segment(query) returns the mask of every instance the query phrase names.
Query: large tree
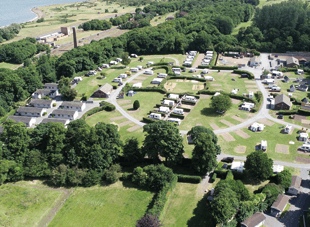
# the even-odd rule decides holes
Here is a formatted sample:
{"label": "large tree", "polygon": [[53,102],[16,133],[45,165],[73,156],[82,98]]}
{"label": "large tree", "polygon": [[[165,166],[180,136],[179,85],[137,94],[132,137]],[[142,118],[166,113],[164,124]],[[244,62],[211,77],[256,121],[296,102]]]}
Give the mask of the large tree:
{"label": "large tree", "polygon": [[149,157],[154,159],[158,159],[158,155],[164,157],[172,164],[178,162],[182,159],[182,154],[184,153],[183,140],[180,135],[179,130],[174,123],[165,121],[158,121],[153,123],[145,125],[142,130],[147,134],[144,141],[143,148]]}
{"label": "large tree", "polygon": [[122,55],[122,62],[121,63],[125,66],[129,65],[131,61],[131,58],[130,60],[128,52],[124,52]]}
{"label": "large tree", "polygon": [[146,214],[146,215],[141,218],[141,219],[137,221],[136,226],[137,227],[158,227],[163,226],[160,223],[160,221],[157,216],[154,216],[150,214]]}
{"label": "large tree", "polygon": [[217,164],[216,155],[216,150],[213,142],[211,136],[205,133],[201,133],[203,134],[199,134],[197,140],[196,138],[196,142],[194,150],[193,149],[192,164],[193,168],[198,172],[202,174],[212,171]]}
{"label": "large tree", "polygon": [[277,183],[281,185],[285,188],[286,188],[290,187],[292,179],[292,175],[289,170],[285,170],[281,171],[281,172],[277,174]]}
{"label": "large tree", "polygon": [[232,104],[232,102],[229,96],[228,95],[220,94],[220,95],[213,97],[211,102],[210,105],[215,111],[220,112],[225,112],[231,108]]}
{"label": "large tree", "polygon": [[262,151],[256,151],[248,155],[244,166],[246,170],[247,170],[251,177],[258,180],[265,180],[269,178],[272,174],[273,172],[272,168],[273,164],[273,160],[269,158],[267,154]]}
{"label": "large tree", "polygon": [[139,143],[138,139],[133,137],[134,138],[127,139],[124,145],[123,150],[123,155],[125,159],[129,162],[134,163],[141,161],[142,161],[145,155],[144,150],[139,147]]}

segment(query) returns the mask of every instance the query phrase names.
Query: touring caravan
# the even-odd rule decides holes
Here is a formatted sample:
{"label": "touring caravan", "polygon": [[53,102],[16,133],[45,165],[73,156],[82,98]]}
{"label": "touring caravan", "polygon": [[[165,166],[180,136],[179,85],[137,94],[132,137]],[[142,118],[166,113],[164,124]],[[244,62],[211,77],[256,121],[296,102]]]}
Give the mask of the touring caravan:
{"label": "touring caravan", "polygon": [[174,111],[175,114],[183,115],[184,114],[183,109],[181,109],[175,108]]}
{"label": "touring caravan", "polygon": [[160,120],[161,118],[161,114],[152,113],[147,117],[154,119]]}
{"label": "touring caravan", "polygon": [[153,71],[151,70],[145,70],[144,74],[149,75],[153,75]]}
{"label": "touring caravan", "polygon": [[117,77],[120,78],[124,79],[127,78],[127,74],[121,74]]}
{"label": "touring caravan", "polygon": [[303,144],[300,148],[300,150],[307,152],[310,152],[310,144]]}
{"label": "touring caravan", "polygon": [[181,120],[177,118],[169,118],[168,121],[170,122],[174,122],[178,123],[179,126],[181,122]]}
{"label": "touring caravan", "polygon": [[169,107],[168,107],[163,106],[159,107],[159,112],[168,113],[170,111]]}
{"label": "touring caravan", "polygon": [[173,99],[177,99],[175,100],[179,99],[179,95],[175,94],[169,94],[168,98]]}
{"label": "touring caravan", "polygon": [[197,102],[197,99],[193,96],[186,96],[185,100],[188,101]]}
{"label": "touring caravan", "polygon": [[114,78],[112,82],[118,82],[116,83],[122,82],[122,79],[120,78]]}
{"label": "touring caravan", "polygon": [[176,103],[172,100],[168,100],[166,99],[161,103],[165,105],[171,105],[172,106]]}
{"label": "touring caravan", "polygon": [[131,68],[130,71],[134,73],[136,73],[140,70],[137,68]]}
{"label": "touring caravan", "polygon": [[163,73],[159,73],[158,76],[158,78],[166,78],[167,76],[167,74]]}

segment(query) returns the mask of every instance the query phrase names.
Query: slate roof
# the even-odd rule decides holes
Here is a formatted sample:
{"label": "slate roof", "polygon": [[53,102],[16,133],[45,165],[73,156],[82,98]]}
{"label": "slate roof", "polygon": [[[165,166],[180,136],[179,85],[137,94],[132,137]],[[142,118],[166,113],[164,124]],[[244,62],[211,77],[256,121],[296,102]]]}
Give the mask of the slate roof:
{"label": "slate roof", "polygon": [[287,64],[291,64],[294,63],[298,65],[299,65],[299,63],[298,59],[297,59],[293,57],[288,57],[290,58],[287,58],[286,62],[287,60]]}
{"label": "slate roof", "polygon": [[32,117],[18,116],[10,116],[6,119],[10,119],[13,120],[18,123],[18,122],[22,122],[26,124],[29,124],[31,119],[32,119]]}
{"label": "slate roof", "polygon": [[42,112],[42,108],[30,107],[19,107],[17,111],[17,113],[23,112],[30,113],[40,113]]}
{"label": "slate roof", "polygon": [[276,96],[275,99],[275,105],[276,105],[283,102],[290,106],[292,106],[292,103],[290,102],[290,98],[287,96],[283,94]]}
{"label": "slate roof", "polygon": [[75,107],[82,107],[83,105],[83,103],[81,102],[70,102],[66,101],[64,102],[59,106],[63,107],[61,106]]}
{"label": "slate roof", "polygon": [[281,194],[277,197],[277,200],[272,204],[271,208],[278,210],[282,212],[284,209],[289,200],[289,197],[285,195]]}
{"label": "slate roof", "polygon": [[111,92],[111,91],[113,88],[113,86],[107,83],[105,84],[98,89],[97,91],[102,91],[103,93],[107,93]]}
{"label": "slate roof", "polygon": [[292,182],[290,187],[293,187],[297,189],[300,187],[302,179],[301,178],[301,177],[294,175],[292,177]]}
{"label": "slate roof", "polygon": [[75,114],[76,111],[74,110],[66,110],[58,109],[56,110],[55,110],[51,113],[55,115],[57,114],[66,115],[71,115],[71,116]]}
{"label": "slate roof", "polygon": [[56,87],[59,85],[56,83],[46,83],[42,86],[45,87]]}
{"label": "slate roof", "polygon": [[66,124],[68,120],[64,119],[49,118],[45,118],[41,123],[45,124],[49,122],[63,123],[65,125]]}
{"label": "slate roof", "polygon": [[31,103],[29,104],[35,105],[33,104],[38,104],[51,105],[53,101],[52,100],[40,99],[32,99]]}
{"label": "slate roof", "polygon": [[248,218],[243,222],[240,224],[248,227],[254,227],[256,226],[263,221],[267,219],[266,218],[263,213],[258,212],[252,215],[252,216]]}

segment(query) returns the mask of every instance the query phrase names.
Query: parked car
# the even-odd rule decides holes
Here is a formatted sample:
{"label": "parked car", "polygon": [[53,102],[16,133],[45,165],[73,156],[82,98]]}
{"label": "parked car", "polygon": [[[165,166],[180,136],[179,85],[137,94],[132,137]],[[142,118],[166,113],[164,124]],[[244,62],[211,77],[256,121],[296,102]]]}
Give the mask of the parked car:
{"label": "parked car", "polygon": [[234,157],[226,157],[224,158],[220,161],[230,163],[234,161]]}

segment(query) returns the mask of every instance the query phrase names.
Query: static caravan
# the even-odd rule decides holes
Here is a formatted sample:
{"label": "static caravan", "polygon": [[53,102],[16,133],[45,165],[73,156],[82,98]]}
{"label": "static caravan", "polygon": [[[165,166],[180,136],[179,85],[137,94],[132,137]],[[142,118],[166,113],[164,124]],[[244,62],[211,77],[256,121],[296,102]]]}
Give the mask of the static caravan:
{"label": "static caravan", "polygon": [[179,95],[175,94],[169,94],[168,98],[173,99],[177,99],[175,100],[179,99]]}
{"label": "static caravan", "polygon": [[140,70],[137,68],[131,68],[130,71],[134,73],[136,73]]}
{"label": "static caravan", "polygon": [[267,141],[265,140],[261,140],[261,142],[260,149],[264,151],[268,150],[267,149]]}
{"label": "static caravan", "polygon": [[158,76],[158,78],[166,78],[167,76],[167,74],[163,73],[159,73]]}
{"label": "static caravan", "polygon": [[140,65],[139,65],[135,68],[139,68],[137,69],[142,70],[144,68]]}
{"label": "static caravan", "polygon": [[151,65],[155,63],[152,61],[148,61],[148,63],[146,64]]}
{"label": "static caravan", "polygon": [[120,58],[116,58],[117,63],[118,62],[122,62],[122,59]]}
{"label": "static caravan", "polygon": [[215,79],[211,76],[204,76],[204,80],[205,79],[208,81],[213,81]]}
{"label": "static caravan", "polygon": [[78,82],[83,81],[82,77],[74,77],[74,82]]}
{"label": "static caravan", "polygon": [[244,102],[241,106],[241,110],[247,111],[251,111],[252,107],[253,109],[255,105],[253,104],[255,103]]}
{"label": "static caravan", "polygon": [[171,110],[170,109],[169,107],[162,106],[160,107],[159,108],[159,112],[167,113]]}
{"label": "static caravan", "polygon": [[183,64],[183,65],[188,66],[189,66],[193,63],[189,61],[185,61]]}
{"label": "static caravan", "polygon": [[119,63],[115,61],[110,61],[110,65],[117,65]]}
{"label": "static caravan", "polygon": [[112,82],[118,82],[116,83],[122,82],[122,79],[120,78],[114,78]]}
{"label": "static caravan", "polygon": [[175,114],[184,115],[184,113],[183,109],[181,109],[175,108],[174,111]]}
{"label": "static caravan", "polygon": [[154,72],[151,70],[145,70],[144,74],[151,75],[153,75]]}
{"label": "static caravan", "polygon": [[160,120],[161,118],[161,114],[152,113],[147,117],[154,119]]}
{"label": "static caravan", "polygon": [[127,74],[121,74],[117,77],[119,78],[126,79],[127,78]]}
{"label": "static caravan", "polygon": [[174,122],[178,123],[179,126],[181,122],[182,121],[178,118],[169,118],[168,121],[170,122]]}
{"label": "static caravan", "polygon": [[297,74],[300,75],[304,74],[304,70],[300,69],[297,69]]}
{"label": "static caravan", "polygon": [[250,130],[254,132],[261,131],[263,131],[265,127],[265,125],[264,124],[260,124],[260,123],[255,122],[250,126]]}
{"label": "static caravan", "polygon": [[163,80],[163,78],[154,78],[151,82],[151,84],[160,84]]}
{"label": "static caravan", "polygon": [[188,101],[197,102],[197,99],[193,96],[186,96],[185,100]]}
{"label": "static caravan", "polygon": [[164,100],[163,100],[162,104],[167,105],[171,105],[172,106],[176,103],[172,100],[168,100],[166,99]]}
{"label": "static caravan", "polygon": [[274,79],[265,79],[264,82],[266,84],[274,84]]}
{"label": "static caravan", "polygon": [[102,68],[109,68],[111,67],[107,64],[102,64]]}
{"label": "static caravan", "polygon": [[204,69],[202,72],[202,74],[207,74],[208,73],[208,69]]}

